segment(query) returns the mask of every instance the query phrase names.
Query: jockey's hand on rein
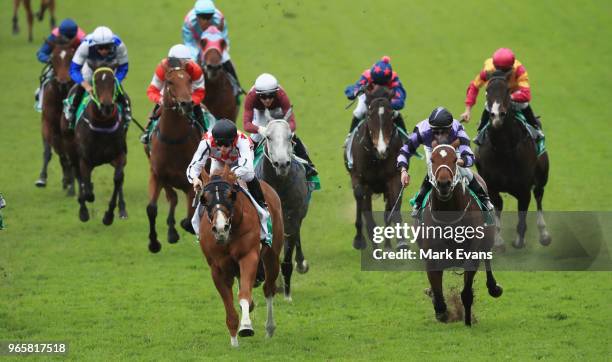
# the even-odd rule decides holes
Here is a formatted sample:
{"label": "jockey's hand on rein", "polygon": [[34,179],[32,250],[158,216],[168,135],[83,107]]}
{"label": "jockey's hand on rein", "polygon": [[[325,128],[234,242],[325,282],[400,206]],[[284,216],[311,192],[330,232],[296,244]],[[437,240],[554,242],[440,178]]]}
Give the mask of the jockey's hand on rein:
{"label": "jockey's hand on rein", "polygon": [[402,167],[401,174],[401,182],[404,187],[409,185],[410,181],[410,176],[408,173],[407,169],[403,168]]}
{"label": "jockey's hand on rein", "polygon": [[463,159],[459,158],[458,157],[456,164],[457,162],[457,166],[464,167],[465,163],[465,161]]}
{"label": "jockey's hand on rein", "polygon": [[194,191],[197,193],[198,192],[202,189],[202,182],[200,178],[199,177],[194,179],[193,184]]}

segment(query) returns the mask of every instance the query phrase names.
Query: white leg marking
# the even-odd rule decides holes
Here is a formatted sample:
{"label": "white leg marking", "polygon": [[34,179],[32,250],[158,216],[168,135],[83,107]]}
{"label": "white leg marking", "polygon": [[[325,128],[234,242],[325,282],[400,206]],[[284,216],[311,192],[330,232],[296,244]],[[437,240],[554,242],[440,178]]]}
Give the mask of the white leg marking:
{"label": "white leg marking", "polygon": [[231,336],[230,338],[230,342],[232,347],[238,347],[239,345],[238,339],[237,336]]}
{"label": "white leg marking", "polygon": [[249,302],[245,299],[240,299],[239,303],[241,308],[242,315],[241,320],[241,328],[245,326],[247,326],[252,329],[251,324],[251,320],[249,314]]}

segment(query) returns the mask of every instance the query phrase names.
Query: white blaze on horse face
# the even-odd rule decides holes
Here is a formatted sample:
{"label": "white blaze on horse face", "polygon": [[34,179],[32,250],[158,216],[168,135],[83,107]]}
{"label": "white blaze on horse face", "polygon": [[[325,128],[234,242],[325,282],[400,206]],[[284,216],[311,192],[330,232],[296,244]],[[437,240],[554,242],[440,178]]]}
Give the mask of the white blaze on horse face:
{"label": "white blaze on horse face", "polygon": [[214,224],[217,231],[217,236],[219,236],[225,239],[227,238],[227,234],[228,234],[225,230],[228,221],[225,215],[221,210],[217,210],[216,213],[215,220]]}
{"label": "white blaze on horse face", "polygon": [[500,106],[499,102],[496,101],[492,104],[490,113],[492,117],[492,123],[494,127],[498,127],[500,125],[501,121],[500,116],[500,112],[499,110]]}
{"label": "white blaze on horse face", "polygon": [[382,118],[384,114],[385,110],[383,106],[380,106],[378,110],[379,120],[380,126],[379,131],[379,135],[376,148],[377,148],[377,150],[380,155],[385,155],[387,146],[384,140],[382,125]]}
{"label": "white blaze on horse face", "polygon": [[441,150],[440,153],[441,157],[445,158],[448,154],[447,154],[446,150]]}
{"label": "white blaze on horse face", "polygon": [[66,50],[62,50],[59,55],[62,60],[64,59],[67,53]]}
{"label": "white blaze on horse face", "polygon": [[106,77],[106,73],[103,73],[101,79],[103,81],[104,81]]}

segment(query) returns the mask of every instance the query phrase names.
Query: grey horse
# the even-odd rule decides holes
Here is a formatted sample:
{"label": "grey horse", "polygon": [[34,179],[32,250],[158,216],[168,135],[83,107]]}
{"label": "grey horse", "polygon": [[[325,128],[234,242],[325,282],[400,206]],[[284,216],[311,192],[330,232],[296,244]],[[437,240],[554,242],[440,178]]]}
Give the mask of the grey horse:
{"label": "grey horse", "polygon": [[291,113],[290,109],[283,119],[272,119],[266,110],[266,116],[269,120],[263,135],[264,149],[264,157],[256,166],[255,172],[257,177],[271,185],[278,194],[281,201],[285,231],[284,256],[281,267],[284,283],[284,295],[286,300],[291,300],[291,277],[294,267],[292,261],[293,251],[296,250],[295,267],[299,273],[303,274],[308,271],[308,264],[303,255],[301,244],[300,229],[308,210],[308,186],[306,180],[304,167],[293,155],[292,132],[287,121]]}

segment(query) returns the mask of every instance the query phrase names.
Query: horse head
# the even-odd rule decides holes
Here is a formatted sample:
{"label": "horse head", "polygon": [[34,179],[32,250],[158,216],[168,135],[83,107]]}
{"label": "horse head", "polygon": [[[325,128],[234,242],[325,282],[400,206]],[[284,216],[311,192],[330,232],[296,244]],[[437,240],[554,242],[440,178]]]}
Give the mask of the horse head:
{"label": "horse head", "polygon": [[282,119],[272,119],[267,108],[265,114],[268,119],[268,122],[264,136],[266,143],[264,154],[266,158],[270,161],[278,176],[287,176],[290,169],[293,152],[293,146],[292,142],[293,134],[289,125],[288,120],[291,116],[292,109],[289,110]]}
{"label": "horse head", "polygon": [[370,91],[366,92],[366,103],[368,106],[366,126],[372,143],[375,147],[377,159],[386,159],[391,141],[396,131],[392,120],[393,112],[391,105],[391,100],[393,96],[393,91],[383,86],[376,86]]}
{"label": "horse head", "polygon": [[210,25],[202,34],[200,40],[200,63],[205,71],[207,79],[211,80],[215,80],[222,71],[222,56],[227,46],[222,34],[216,26]]}
{"label": "horse head", "polygon": [[61,38],[59,38],[54,41],[49,42],[52,48],[52,52],[50,58],[50,63],[54,73],[55,79],[59,85],[61,91],[67,92],[71,81],[71,78],[69,72],[71,61],[74,54],[74,50],[71,45],[70,42]]}
{"label": "horse head", "polygon": [[452,144],[439,144],[434,140],[432,143],[432,151],[428,170],[429,176],[429,181],[436,191],[437,196],[440,200],[445,201],[451,198],[453,192],[456,185],[460,182],[461,178],[458,172],[456,148],[459,147],[460,142],[457,138]]}
{"label": "horse head", "polygon": [[213,173],[210,177],[203,171],[202,176],[204,185],[202,191],[201,201],[206,210],[206,214],[213,234],[218,244],[224,245],[228,242],[231,229],[232,216],[235,202],[237,198],[236,177],[230,170],[227,164],[221,171]]}
{"label": "horse head", "polygon": [[494,128],[498,128],[502,126],[506,117],[511,109],[511,100],[509,84],[509,78],[512,73],[508,71],[503,71],[497,70],[488,77],[488,84],[486,90],[486,95],[487,107],[490,113],[491,124]]}
{"label": "horse head", "polygon": [[115,102],[117,95],[117,91],[118,87],[116,83],[114,72],[111,68],[105,67],[97,68],[92,77],[92,86],[93,90],[92,99],[104,117],[111,117],[115,109]]}
{"label": "horse head", "polygon": [[178,58],[169,58],[167,62],[164,64],[166,77],[165,81],[163,102],[165,107],[174,109],[186,116],[191,114],[193,107],[191,95],[192,93],[192,81],[190,76],[186,69],[186,64]]}

